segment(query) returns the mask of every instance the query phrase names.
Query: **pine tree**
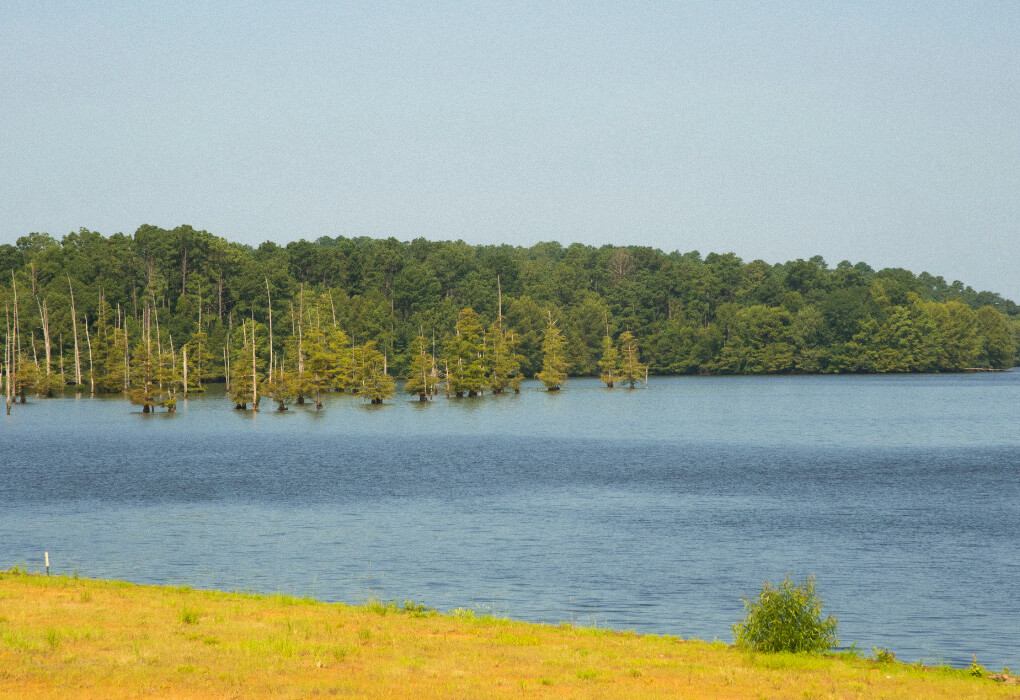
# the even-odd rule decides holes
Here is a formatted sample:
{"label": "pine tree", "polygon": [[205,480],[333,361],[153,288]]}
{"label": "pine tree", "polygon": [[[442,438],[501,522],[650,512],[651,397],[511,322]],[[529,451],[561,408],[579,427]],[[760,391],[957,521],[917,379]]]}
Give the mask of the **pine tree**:
{"label": "pine tree", "polygon": [[522,365],[525,359],[523,355],[519,352],[520,338],[512,329],[504,333],[504,342],[506,346],[506,388],[510,389],[519,394],[524,375],[522,371]]}
{"label": "pine tree", "polygon": [[130,402],[135,405],[141,405],[143,413],[149,413],[159,404],[157,370],[151,350],[150,343],[146,337],[141,337],[136,344],[131,361],[131,388],[128,395]]}
{"label": "pine tree", "polygon": [[296,398],[296,376],[294,372],[286,370],[286,357],[277,355],[276,359],[282,361],[280,365],[271,369],[268,377],[262,386],[263,391],[277,404],[277,411],[288,411],[287,405]]}
{"label": "pine tree", "polygon": [[357,396],[371,400],[371,404],[381,404],[384,399],[392,397],[394,393],[394,379],[387,374],[385,356],[376,349],[376,341],[369,341],[360,347],[357,375]]}
{"label": "pine tree", "polygon": [[251,402],[253,410],[258,410],[259,393],[258,389],[261,371],[264,365],[257,348],[256,323],[245,320],[241,327],[234,331],[234,345],[231,355],[231,378],[228,396],[235,404],[236,408],[244,411]]}
{"label": "pine tree", "polygon": [[350,347],[345,333],[338,328],[324,328],[314,325],[308,331],[303,343],[306,352],[305,371],[301,385],[302,390],[315,396],[317,410],[322,408],[322,394],[326,393],[332,388],[342,389],[347,385],[350,366]]}
{"label": "pine tree", "polygon": [[40,370],[36,362],[23,358],[18,363],[18,369],[14,383],[15,391],[19,398],[20,403],[26,403],[26,392],[30,390],[38,391],[40,376]]}
{"label": "pine tree", "polygon": [[620,353],[612,341],[611,337],[607,334],[603,339],[602,348],[603,346],[602,356],[599,365],[601,371],[600,380],[605,383],[608,388],[613,388],[615,383],[619,379],[620,369]]}
{"label": "pine tree", "polygon": [[128,345],[126,332],[118,328],[112,328],[105,340],[103,351],[105,355],[103,363],[104,373],[97,378],[97,386],[101,392],[110,393],[119,393],[124,390],[126,375],[124,360]]}
{"label": "pine tree", "polygon": [[484,367],[486,372],[488,385],[493,394],[501,394],[510,388],[518,392],[522,378],[520,369],[523,358],[517,351],[519,343],[513,331],[504,328],[500,318],[496,320],[486,332],[484,344]]}
{"label": "pine tree", "polygon": [[637,341],[633,334],[629,330],[620,334],[620,354],[621,360],[619,374],[619,381],[629,383],[630,388],[634,388],[636,382],[647,380],[647,365],[641,363]]}
{"label": "pine tree", "polygon": [[458,397],[478,395],[484,388],[486,383],[485,370],[483,362],[482,325],[478,314],[469,307],[459,313],[454,335],[445,343],[446,361],[449,368],[447,374],[447,391]]}
{"label": "pine tree", "polygon": [[548,322],[542,346],[543,354],[543,369],[536,376],[546,387],[548,391],[559,391],[567,382],[567,370],[569,366],[565,358],[565,347],[567,342],[561,330],[557,327],[550,310],[548,316]]}
{"label": "pine tree", "polygon": [[339,391],[343,391],[349,388],[352,382],[351,374],[352,352],[352,345],[346,333],[338,327],[334,326],[327,329],[325,335],[326,348],[331,362],[330,379],[331,387]]}
{"label": "pine tree", "polygon": [[60,375],[52,371],[48,374],[36,366],[36,377],[32,383],[35,390],[40,396],[49,397],[53,397],[57,391],[61,390],[63,386],[63,382]]}
{"label": "pine tree", "polygon": [[142,333],[135,346],[130,366],[130,389],[127,395],[132,404],[141,405],[144,414],[152,411],[166,400],[162,392],[161,382],[166,378],[160,367],[161,359],[158,352],[153,352],[152,329],[153,309],[146,304],[143,318]]}
{"label": "pine tree", "polygon": [[183,377],[181,365],[171,343],[159,358],[157,364],[158,405],[164,407],[170,412],[176,412],[177,397],[183,390]]}
{"label": "pine tree", "polygon": [[336,370],[335,356],[327,346],[325,335],[320,327],[314,326],[308,329],[304,342],[304,348],[307,353],[307,361],[305,365],[305,382],[304,389],[315,398],[316,410],[322,410],[322,394],[328,391],[333,383]]}
{"label": "pine tree", "polygon": [[187,345],[188,351],[188,381],[184,393],[205,391],[202,381],[208,378],[208,368],[210,359],[208,349],[209,344],[207,334],[200,330],[194,333]]}
{"label": "pine tree", "polygon": [[422,402],[427,401],[429,396],[434,393],[435,387],[438,382],[438,378],[435,373],[435,359],[427,350],[427,344],[421,329],[413,348],[414,352],[409,363],[408,378],[403,390],[410,394],[417,394]]}
{"label": "pine tree", "polygon": [[105,299],[101,296],[93,337],[94,360],[92,370],[95,390],[100,393],[121,393],[124,389],[125,370],[123,362],[126,340],[122,331],[111,323],[111,310]]}

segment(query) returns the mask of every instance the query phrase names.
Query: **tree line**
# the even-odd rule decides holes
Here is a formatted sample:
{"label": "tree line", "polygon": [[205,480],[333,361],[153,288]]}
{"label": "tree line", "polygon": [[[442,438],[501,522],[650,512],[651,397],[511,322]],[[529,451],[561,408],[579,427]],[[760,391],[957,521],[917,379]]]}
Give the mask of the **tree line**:
{"label": "tree line", "polygon": [[[4,371],[9,394],[50,393],[71,384],[96,393],[126,392],[146,406],[172,405],[173,396],[224,379],[237,392],[250,385],[283,405],[332,390],[350,390],[377,402],[394,391],[393,378],[405,378],[411,391],[426,398],[440,391],[460,395],[516,390],[521,378],[538,376],[553,390],[568,376],[602,376],[609,384],[651,374],[722,374],[958,371],[971,368],[1005,369],[1016,363],[1020,308],[1010,300],[929,274],[842,261],[831,269],[820,256],[775,264],[743,261],[733,253],[665,252],[650,247],[541,243],[529,247],[342,237],[247,247],[185,225],[169,230],[143,224],[132,236],[80,230],[58,239],[34,232],[0,248],[0,298],[6,309]],[[248,406],[257,399],[240,392],[235,404]]]}

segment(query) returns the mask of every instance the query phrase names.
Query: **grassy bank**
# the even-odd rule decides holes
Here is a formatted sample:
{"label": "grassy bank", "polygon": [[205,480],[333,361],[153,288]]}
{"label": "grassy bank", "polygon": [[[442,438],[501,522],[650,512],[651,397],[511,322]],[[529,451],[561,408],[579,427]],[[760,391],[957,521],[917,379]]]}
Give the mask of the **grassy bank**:
{"label": "grassy bank", "polygon": [[0,694],[6,697],[300,697],[337,695],[359,697],[526,697],[895,698],[1020,697],[1020,687],[973,676],[966,671],[879,663],[859,658],[751,654],[720,644],[649,635],[515,622],[460,611],[439,615],[411,605],[373,604],[352,607],[278,595],[263,596],[0,572]]}

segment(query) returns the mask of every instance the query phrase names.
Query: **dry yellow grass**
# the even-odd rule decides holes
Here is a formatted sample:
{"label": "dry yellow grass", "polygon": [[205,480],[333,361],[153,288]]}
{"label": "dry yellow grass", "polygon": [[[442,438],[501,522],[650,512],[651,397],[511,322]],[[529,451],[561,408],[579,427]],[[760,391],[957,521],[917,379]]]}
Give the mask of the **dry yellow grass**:
{"label": "dry yellow grass", "polygon": [[252,697],[301,698],[318,696],[428,698],[552,697],[609,698],[957,698],[1020,697],[1020,688],[946,669],[925,669],[901,664],[880,665],[861,659],[749,654],[725,645],[649,635],[522,623],[467,614],[418,616],[380,603],[357,607],[278,596],[260,596],[0,572],[0,695],[21,698]]}

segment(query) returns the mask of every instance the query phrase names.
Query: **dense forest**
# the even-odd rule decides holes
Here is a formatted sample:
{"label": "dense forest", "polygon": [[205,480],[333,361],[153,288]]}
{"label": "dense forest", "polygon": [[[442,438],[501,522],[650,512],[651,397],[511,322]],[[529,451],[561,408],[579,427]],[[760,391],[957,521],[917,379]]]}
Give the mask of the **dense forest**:
{"label": "dense forest", "polygon": [[530,247],[470,245],[463,242],[338,237],[249,247],[182,225],[170,231],[144,224],[131,236],[80,230],[58,239],[35,232],[0,247],[0,298],[7,312],[3,372],[13,394],[48,394],[69,384],[94,392],[126,392],[143,406],[172,405],[174,395],[226,378],[238,407],[269,395],[281,405],[332,390],[352,390],[376,402],[393,393],[393,376],[408,379],[407,390],[425,398],[439,391],[460,395],[519,388],[521,378],[539,376],[551,390],[563,385],[567,375],[591,375],[629,384],[648,374],[694,374],[933,372],[1012,367],[1017,360],[1020,308],[1012,301],[931,275],[844,261],[831,268],[820,256],[772,265],[760,260],[744,262],[733,253],[664,252],[650,247],[540,243]]}

